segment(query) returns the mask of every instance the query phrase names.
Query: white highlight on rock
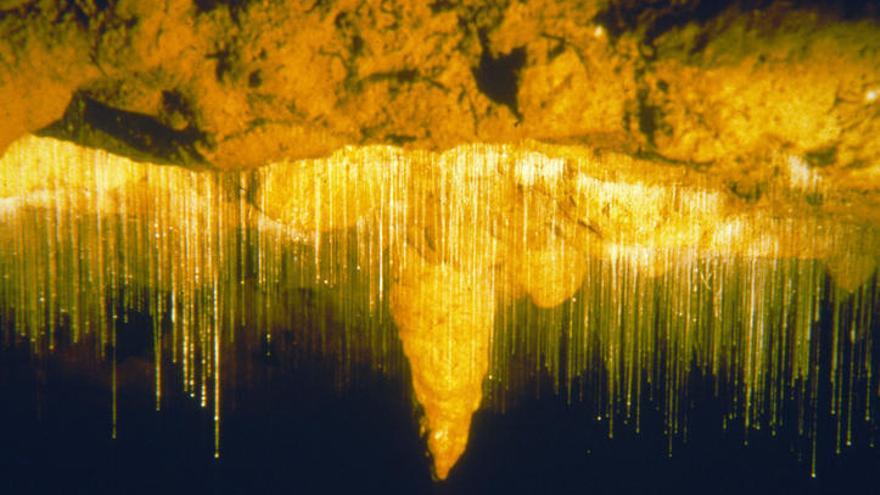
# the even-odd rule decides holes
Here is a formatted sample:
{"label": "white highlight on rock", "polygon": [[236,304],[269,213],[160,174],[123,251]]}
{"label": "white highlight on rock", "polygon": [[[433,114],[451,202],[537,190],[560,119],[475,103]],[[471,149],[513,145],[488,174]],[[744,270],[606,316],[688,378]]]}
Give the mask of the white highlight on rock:
{"label": "white highlight on rock", "polygon": [[516,182],[521,185],[529,187],[534,185],[539,179],[548,185],[552,185],[558,182],[562,177],[565,165],[564,159],[551,159],[542,154],[536,153],[528,153],[517,161],[514,167],[514,174]]}
{"label": "white highlight on rock", "polygon": [[819,174],[812,170],[806,162],[799,156],[792,155],[788,157],[788,165],[790,185],[793,189],[804,191],[814,191],[818,188],[821,178]]}

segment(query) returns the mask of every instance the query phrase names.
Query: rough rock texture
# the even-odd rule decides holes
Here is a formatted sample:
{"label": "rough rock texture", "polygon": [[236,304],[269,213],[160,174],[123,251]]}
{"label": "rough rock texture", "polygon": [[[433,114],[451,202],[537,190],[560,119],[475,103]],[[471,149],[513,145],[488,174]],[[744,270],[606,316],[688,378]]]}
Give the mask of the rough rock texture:
{"label": "rough rock texture", "polygon": [[785,147],[809,157],[810,165],[853,170],[877,164],[880,154],[877,92],[880,88],[880,31],[872,4],[833,8],[810,2],[747,2],[625,2],[557,0],[518,1],[288,0],[168,0],[160,3],[129,0],[7,0],[0,3],[0,149],[24,133],[41,130],[67,112],[62,121],[43,131],[140,159],[231,168],[258,166],[275,160],[325,155],[344,145],[384,143],[439,150],[465,142],[511,142],[530,139],[612,149],[654,158],[658,162],[682,162],[719,171],[744,195],[759,194],[767,175],[752,165],[768,147]]}
{"label": "rough rock texture", "polygon": [[416,251],[407,255],[407,265],[392,285],[389,304],[407,357],[411,364],[414,394],[424,410],[424,429],[427,433],[427,443],[432,455],[435,476],[444,480],[466,448],[470,429],[471,417],[481,404],[483,379],[489,368],[489,350],[494,321],[495,303],[493,288],[484,275],[462,271],[451,265],[426,263]]}
{"label": "rough rock texture", "polygon": [[[534,51],[504,32],[519,29],[515,23],[502,23],[506,6],[495,2],[481,3],[367,1],[315,2],[282,1],[238,2],[173,0],[166,2],[121,1],[17,2],[9,5],[0,25],[7,31],[27,30],[19,39],[4,37],[6,92],[2,104],[23,100],[22,106],[6,110],[13,118],[0,139],[5,145],[23,133],[37,130],[59,117],[74,91],[77,95],[64,123],[50,132],[126,154],[186,164],[203,162],[225,168],[262,165],[272,160],[322,155],[345,144],[392,143],[431,148],[446,147],[460,142],[508,140],[536,133],[536,125],[520,126],[520,120],[534,121],[550,87],[541,80],[525,89],[523,111],[518,111],[518,74],[531,56],[546,60],[549,49],[571,62],[576,59],[562,36],[577,26],[560,27],[556,40],[537,39]],[[592,108],[603,104],[586,105],[583,112],[601,112],[604,120],[620,120],[620,104],[634,94],[629,80],[620,80],[609,109]],[[566,12],[566,23],[588,24],[601,5],[554,5],[556,13]],[[612,52],[607,39],[589,40],[589,56],[599,57],[596,64],[605,67]],[[580,123],[574,133],[602,130],[612,122],[598,122],[592,114],[587,124]],[[28,94],[34,87],[31,79],[51,81],[59,87]],[[573,81],[583,91],[590,78],[583,70]],[[553,78],[553,68],[535,74],[541,79]],[[558,134],[560,129],[541,131],[542,135]],[[39,71],[31,70],[28,64],[38,62]],[[565,67],[562,78],[573,70]]]}

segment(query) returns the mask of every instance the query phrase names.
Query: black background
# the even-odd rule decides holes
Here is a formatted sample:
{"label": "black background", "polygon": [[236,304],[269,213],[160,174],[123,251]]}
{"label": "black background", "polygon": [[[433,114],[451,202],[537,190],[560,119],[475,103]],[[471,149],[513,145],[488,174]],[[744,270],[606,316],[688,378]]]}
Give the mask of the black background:
{"label": "black background", "polygon": [[[179,378],[171,367],[161,412],[154,411],[149,341],[121,342],[118,440],[111,440],[109,365],[99,360],[72,362],[65,350],[40,359],[19,344],[0,352],[0,493],[242,493],[862,493],[877,493],[880,450],[867,447],[865,428],[857,429],[857,445],[834,456],[830,423],[820,425],[818,479],[810,479],[809,458],[801,459],[785,432],[774,438],[765,431],[750,431],[746,447],[742,427],[721,428],[721,399],[694,394],[687,443],[677,439],[670,459],[661,416],[648,405],[644,409],[641,433],[635,434],[631,425],[615,427],[615,439],[608,439],[608,423],[595,418],[589,399],[570,405],[551,392],[538,397],[524,392],[504,414],[485,408],[475,415],[468,449],[446,482],[433,484],[408,389],[408,377],[390,378],[365,369],[358,370],[358,384],[340,388],[333,379],[333,363],[317,358],[300,362],[294,370],[280,368],[284,355],[268,360],[255,357],[254,373],[223,398],[222,458],[214,460],[211,411],[201,409],[196,401],[180,393]],[[550,390],[547,377],[534,376],[535,389]]]}

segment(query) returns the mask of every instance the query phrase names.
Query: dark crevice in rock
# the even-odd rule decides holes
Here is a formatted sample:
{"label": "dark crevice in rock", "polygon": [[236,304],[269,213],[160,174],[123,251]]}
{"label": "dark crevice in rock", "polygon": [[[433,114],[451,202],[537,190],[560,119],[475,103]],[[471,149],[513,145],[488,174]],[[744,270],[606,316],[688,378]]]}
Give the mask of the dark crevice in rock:
{"label": "dark crevice in rock", "polygon": [[435,14],[451,10],[455,8],[455,6],[453,2],[449,0],[436,0],[428,5],[431,10]]}
{"label": "dark crevice in rock", "polygon": [[[766,7],[768,0],[759,0],[757,1],[735,2],[713,1],[704,1],[690,2],[682,6],[678,5],[672,5],[652,22],[645,32],[645,41],[650,44],[659,36],[674,29],[695,22],[702,25],[726,11],[732,5],[739,4],[745,11],[758,9]],[[703,46],[709,40],[704,40]]]}
{"label": "dark crevice in rock", "polygon": [[762,183],[752,183],[728,182],[727,185],[729,191],[739,198],[748,203],[755,203],[759,201],[764,194],[767,187],[767,185]]}
{"label": "dark crevice in rock", "polygon": [[230,72],[232,68],[231,53],[229,49],[224,49],[217,52],[206,55],[208,59],[216,59],[215,74],[217,81],[226,82],[226,77]]}
{"label": "dark crevice in rock", "polygon": [[744,14],[760,10],[779,9],[790,11],[809,9],[815,9],[830,18],[846,19],[873,18],[880,16],[880,4],[875,0],[791,0],[783,2],[776,0],[692,0],[688,1],[674,0],[624,0],[610,3],[609,7],[596,16],[595,20],[606,28],[612,37],[616,38],[626,32],[641,32],[644,43],[650,44],[663,34],[691,23],[706,24],[733,8]]}
{"label": "dark crevice in rock", "polygon": [[251,88],[259,88],[262,84],[262,72],[259,70],[255,70],[250,73],[248,77],[248,86]]}
{"label": "dark crevice in rock", "polygon": [[837,149],[835,145],[810,151],[806,153],[805,157],[808,163],[813,166],[824,167],[832,164],[836,162]]}
{"label": "dark crevice in rock", "polygon": [[720,0],[716,1],[698,0],[685,1],[665,0],[648,2],[633,0],[625,0],[620,2],[613,2],[609,8],[597,15],[596,20],[603,24],[612,37],[617,37],[626,32],[641,32],[644,44],[650,45],[660,36],[672,30],[694,22],[702,24],[710,21],[729,9],[736,8],[743,12],[764,8],[773,0]]}
{"label": "dark crevice in rock", "polygon": [[637,99],[638,101],[638,129],[645,137],[648,143],[651,147],[655,147],[655,134],[657,130],[659,121],[661,117],[659,108],[649,103],[649,93],[647,89],[643,88],[638,91]]}
{"label": "dark crevice in rock", "polygon": [[472,70],[478,89],[494,102],[507,106],[517,118],[522,119],[518,107],[517,97],[519,82],[519,74],[526,61],[526,52],[525,47],[518,47],[505,54],[500,54],[494,58],[484,41],[483,49],[478,66]]}
{"label": "dark crevice in rock", "polygon": [[399,84],[414,83],[418,77],[418,72],[413,69],[405,69],[396,71],[375,73],[368,76],[363,80],[367,82],[389,81],[393,81]]}
{"label": "dark crevice in rock", "polygon": [[304,12],[307,14],[311,14],[316,12],[320,14],[322,18],[330,12],[333,6],[333,0],[314,0],[314,3]]}
{"label": "dark crevice in rock", "polygon": [[207,13],[217,9],[222,6],[226,6],[232,11],[245,7],[249,0],[194,0],[194,3],[198,12]]}
{"label": "dark crevice in rock", "polygon": [[186,129],[193,120],[194,116],[189,102],[180,92],[171,90],[166,90],[162,92],[162,122],[177,130]]}
{"label": "dark crevice in rock", "polygon": [[745,12],[766,7],[773,0],[756,0],[720,1],[698,0],[685,1],[667,0],[642,1],[634,0],[625,0],[618,2],[612,2],[608,8],[597,15],[596,20],[606,28],[611,36],[616,38],[626,32],[641,32],[644,43],[649,44],[666,32],[693,22],[701,24],[707,22],[734,6]]}
{"label": "dark crevice in rock", "polygon": [[178,131],[164,125],[153,117],[110,107],[94,100],[79,92],[72,100],[61,120],[41,130],[38,134],[77,142],[86,145],[100,148],[141,161],[196,166],[204,166],[206,161],[195,148],[195,143],[204,137],[198,130],[190,127]]}
{"label": "dark crevice in rock", "polygon": [[653,150],[642,150],[631,154],[635,158],[640,159],[658,164],[676,166],[685,166],[694,170],[701,171],[705,171],[716,163],[712,161],[698,161],[674,159],[663,155]]}
{"label": "dark crevice in rock", "polygon": [[71,12],[81,26],[87,27],[93,23],[95,18],[98,14],[107,10],[116,3],[114,0],[75,0],[66,5],[66,10]]}
{"label": "dark crevice in rock", "polygon": [[356,16],[349,12],[339,12],[334,19],[334,25],[341,37],[347,41],[347,49],[345,53],[318,51],[322,54],[335,57],[341,61],[346,70],[345,87],[354,92],[358,92],[362,89],[360,85],[357,61],[363,55],[365,42],[359,31],[356,20]]}
{"label": "dark crevice in rock", "polygon": [[402,146],[408,143],[416,141],[419,137],[413,135],[393,134],[388,134],[383,138],[387,141],[397,146]]}
{"label": "dark crevice in rock", "polygon": [[649,44],[656,38],[668,31],[691,22],[703,23],[718,15],[727,9],[736,5],[765,3],[769,0],[747,1],[716,1],[694,0],[690,1],[660,0],[649,1],[625,0],[617,2],[612,2],[607,9],[599,13],[595,19],[606,28],[611,36],[616,38],[626,32],[642,32],[645,43]]}
{"label": "dark crevice in rock", "polygon": [[218,0],[194,0],[194,3],[198,12],[206,13],[214,10],[220,6],[221,2]]}
{"label": "dark crevice in rock", "polygon": [[448,88],[442,84],[434,80],[424,76],[414,69],[405,69],[394,71],[373,73],[356,82],[352,83],[355,90],[362,91],[364,84],[371,84],[381,82],[387,82],[392,83],[392,86],[396,88],[402,86],[418,83],[424,83],[434,87],[444,92],[448,92]]}

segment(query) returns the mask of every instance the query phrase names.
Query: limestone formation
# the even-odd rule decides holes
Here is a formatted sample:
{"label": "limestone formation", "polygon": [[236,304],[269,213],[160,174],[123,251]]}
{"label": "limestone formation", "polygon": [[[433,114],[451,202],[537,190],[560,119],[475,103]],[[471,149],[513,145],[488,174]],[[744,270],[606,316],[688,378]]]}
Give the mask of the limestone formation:
{"label": "limestone formation", "polygon": [[389,144],[436,151],[467,142],[513,142],[529,139],[610,149],[654,158],[657,163],[682,162],[714,171],[744,196],[759,194],[769,174],[760,164],[764,150],[781,147],[807,156],[809,165],[846,176],[877,164],[880,32],[872,5],[833,9],[776,2],[738,3],[687,1],[659,2],[540,0],[524,2],[471,0],[422,2],[364,0],[314,1],[284,0],[170,0],[166,2],[23,0],[0,4],[0,148],[24,134],[39,131],[153,161],[232,168],[259,166],[272,161],[327,155],[344,145]]}
{"label": "limestone formation", "polygon": [[[346,229],[374,226],[393,267],[388,303],[411,366],[415,396],[422,406],[436,475],[444,479],[466,446],[471,416],[480,404],[497,302],[526,296],[537,306],[550,309],[570,299],[583,284],[589,259],[626,260],[647,276],[664,275],[668,252],[706,257],[823,259],[840,289],[854,291],[875,273],[880,234],[880,10],[870,2],[752,2],[596,0],[165,0],[0,0],[0,154],[9,147],[7,168],[0,171],[0,214],[11,217],[28,208],[44,208],[49,192],[71,194],[101,212],[124,208],[131,197],[153,193],[190,212],[227,207],[214,173],[171,178],[153,166],[127,164],[121,171],[65,170],[56,141],[15,141],[31,132],[72,141],[139,161],[236,171],[261,167],[245,193],[240,215],[301,242]],[[33,166],[9,156],[20,152],[39,159]]]}

